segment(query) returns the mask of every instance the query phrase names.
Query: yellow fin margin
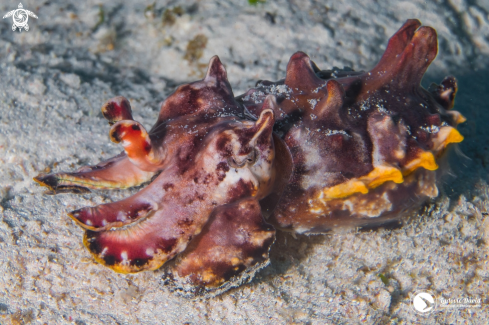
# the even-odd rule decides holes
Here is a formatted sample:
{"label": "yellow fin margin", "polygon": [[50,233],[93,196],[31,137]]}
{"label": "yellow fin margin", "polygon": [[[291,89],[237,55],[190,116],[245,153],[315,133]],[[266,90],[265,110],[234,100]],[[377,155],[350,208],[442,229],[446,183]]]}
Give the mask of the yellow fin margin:
{"label": "yellow fin margin", "polygon": [[[352,179],[344,183],[331,187],[323,189],[319,195],[318,199],[324,203],[328,200],[347,197],[353,194],[358,193],[366,194],[369,190],[377,187],[389,181],[392,181],[399,184],[405,181],[403,177],[408,175],[417,169],[421,167],[427,170],[433,171],[438,169],[438,165],[432,152],[428,151],[422,151],[419,155],[405,166],[402,171],[392,166],[377,166],[367,175],[356,179]],[[456,128],[446,126],[440,129],[439,135],[435,140],[435,152],[442,150],[450,143],[460,143],[464,138]],[[459,114],[461,123],[461,119],[465,120],[461,114]]]}
{"label": "yellow fin margin", "polygon": [[422,151],[418,156],[407,164],[403,169],[403,175],[405,176],[411,173],[415,170],[421,167],[425,168],[425,169],[433,171],[438,169],[438,166],[435,160],[435,158],[433,154],[429,151]]}
{"label": "yellow fin margin", "polygon": [[388,166],[377,166],[367,175],[356,179],[352,179],[347,182],[325,189],[321,192],[320,198],[322,201],[346,197],[356,193],[360,193],[364,194],[368,193],[368,190],[379,186],[388,181],[392,181],[396,183],[402,183],[404,179],[400,170],[394,167]]}
{"label": "yellow fin margin", "polygon": [[464,139],[464,138],[457,129],[456,129],[452,127],[448,127],[450,128],[449,133],[444,142],[444,144],[445,146],[449,144],[450,143],[459,143],[463,141]]}
{"label": "yellow fin margin", "polygon": [[451,143],[458,143],[463,142],[464,138],[456,128],[449,126],[445,126],[440,129],[435,138],[433,138],[433,144],[434,142],[433,150],[437,155],[441,154],[446,147]]}
{"label": "yellow fin margin", "polygon": [[102,255],[94,253],[90,249],[90,245],[89,241],[87,237],[87,232],[84,233],[83,239],[83,243],[92,256],[95,260],[95,261],[104,266],[109,268],[118,273],[127,274],[135,273],[148,270],[153,271],[158,269],[169,260],[167,257],[163,257],[167,254],[160,254],[160,251],[156,252],[153,258],[150,262],[142,267],[132,266],[129,263],[127,264],[119,262],[112,265],[108,265],[104,259]]}

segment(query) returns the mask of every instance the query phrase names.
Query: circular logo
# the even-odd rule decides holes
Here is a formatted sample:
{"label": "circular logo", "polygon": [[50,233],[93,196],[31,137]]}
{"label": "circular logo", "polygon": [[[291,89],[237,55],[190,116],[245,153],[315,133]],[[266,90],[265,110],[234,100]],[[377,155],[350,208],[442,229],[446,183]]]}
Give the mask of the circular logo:
{"label": "circular logo", "polygon": [[412,301],[412,304],[415,311],[421,314],[427,314],[431,312],[436,307],[436,303],[434,297],[434,295],[429,292],[424,291],[422,292],[416,292],[416,293]]}
{"label": "circular logo", "polygon": [[25,10],[20,9],[16,9],[18,10],[15,10],[13,17],[14,24],[19,27],[22,27],[26,25],[28,20],[28,16]]}

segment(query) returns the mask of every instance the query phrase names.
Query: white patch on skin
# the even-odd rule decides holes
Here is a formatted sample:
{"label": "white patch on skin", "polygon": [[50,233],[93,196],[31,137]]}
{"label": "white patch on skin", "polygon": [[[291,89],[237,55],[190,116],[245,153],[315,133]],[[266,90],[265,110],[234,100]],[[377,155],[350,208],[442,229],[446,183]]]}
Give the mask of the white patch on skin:
{"label": "white patch on skin", "polygon": [[324,191],[320,191],[320,193],[318,197],[319,200],[324,201],[322,200],[324,196]]}
{"label": "white patch on skin", "polygon": [[261,97],[265,95],[266,94],[272,94],[276,96],[279,95],[285,95],[286,99],[290,99],[290,95],[292,91],[288,86],[284,84],[282,85],[277,85],[273,84],[268,86],[262,84],[258,85],[266,92],[264,93],[261,91],[256,91],[252,94],[251,95],[247,95],[243,98],[245,101],[249,101],[251,97],[253,101],[257,102],[257,97]]}
{"label": "white patch on skin", "polygon": [[150,256],[154,256],[154,249],[150,248],[147,248],[145,252],[146,254],[146,255]]}
{"label": "white patch on skin", "polygon": [[300,227],[294,228],[296,234],[302,234],[310,230],[310,228],[308,227],[302,227],[298,226]]}
{"label": "white patch on skin", "polygon": [[304,152],[305,159],[306,169],[314,172],[307,175],[304,175],[301,183],[301,187],[305,190],[312,188],[320,188],[324,187],[324,185],[329,183],[331,178],[334,178],[338,173],[327,172],[321,167],[323,164],[323,158],[319,153],[316,147],[310,146],[303,146],[302,148]]}
{"label": "white patch on skin", "polygon": [[104,256],[108,249],[109,248],[105,247],[104,248],[100,254],[100,257],[103,257]]}
{"label": "white patch on skin", "polygon": [[92,221],[90,220],[86,220],[85,224],[90,226],[93,225]]}
{"label": "white patch on skin", "polygon": [[124,252],[121,252],[121,257],[123,261],[126,261],[128,259],[128,255],[126,251],[122,251]]}
{"label": "white patch on skin", "polygon": [[[246,242],[247,242],[248,233],[247,230],[243,229],[243,227],[240,227],[236,232],[234,236],[234,237],[238,244],[243,244]],[[225,243],[224,241],[223,244]]]}
{"label": "white patch on skin", "polygon": [[436,185],[434,176],[429,173],[426,173],[418,182],[419,193],[426,196],[431,197],[437,197],[439,193]]}
{"label": "white patch on skin", "polygon": [[[241,179],[246,183],[251,182],[254,186],[254,190],[263,190],[263,185],[269,183],[271,175],[271,164],[266,162],[263,156],[273,161],[274,157],[274,152],[269,150],[263,152],[257,151],[258,156],[256,162],[252,165],[246,164],[241,168],[236,168],[229,166],[229,171],[227,171],[223,180],[219,183],[218,187],[214,192],[214,199],[219,202],[226,198],[229,189],[234,187]],[[216,166],[219,164],[220,156],[213,148],[214,144],[209,144],[211,150],[205,150],[202,157],[198,157],[196,161],[203,161],[202,166],[206,173],[216,175]],[[233,146],[232,150],[236,153],[240,150],[239,140],[234,132],[229,131],[226,135],[231,136]]]}
{"label": "white patch on skin", "polygon": [[107,225],[107,220],[105,219],[102,220],[102,224],[103,226]]}
{"label": "white patch on skin", "polygon": [[225,195],[226,197],[229,189],[234,187],[241,179],[246,183],[251,181],[256,187],[257,182],[256,178],[252,175],[246,167],[242,168],[234,168],[230,167],[230,170],[226,174],[226,176],[222,182],[218,185],[218,189],[215,192],[215,198],[220,199],[225,199]]}
{"label": "white patch on skin", "polygon": [[242,121],[241,123],[246,127],[252,127],[254,126],[254,122],[250,121]]}
{"label": "white patch on skin", "polygon": [[349,210],[352,214],[354,211],[354,207],[353,203],[349,200],[345,200],[343,203],[343,209],[345,210]]}
{"label": "white patch on skin", "polygon": [[353,214],[354,213],[365,216],[365,217],[374,218],[379,217],[383,213],[392,209],[392,204],[387,195],[387,192],[384,192],[383,195],[370,202],[366,199],[359,197],[355,197],[351,199],[343,201],[343,209],[348,210]]}
{"label": "white patch on skin", "polygon": [[246,95],[243,99],[246,101],[250,101],[250,100],[258,104],[258,103],[262,103],[265,96],[265,92],[264,94],[262,91],[255,91],[251,94]]}
{"label": "white patch on skin", "polygon": [[319,86],[313,90],[312,89],[312,93],[318,93],[319,91],[319,90],[323,89],[326,85],[328,83],[325,83]]}
{"label": "white patch on skin", "polygon": [[[215,77],[211,76],[205,79],[205,82],[197,82],[190,84],[191,88],[195,90],[199,90],[206,87],[210,86],[214,84],[215,86],[216,79],[215,81]],[[184,97],[184,94],[181,94],[181,97]],[[177,90],[178,92],[178,89]]]}
{"label": "white patch on skin", "polygon": [[127,220],[126,214],[124,212],[120,211],[119,212],[116,219],[119,221],[123,221]]}
{"label": "white patch on skin", "polygon": [[391,116],[384,116],[383,120],[375,121],[369,120],[368,131],[372,140],[373,147],[372,158],[372,162],[374,166],[382,166],[385,162],[385,157],[380,153],[379,142],[381,142],[387,137],[396,140],[397,146],[393,148],[391,154],[398,159],[401,160],[405,157],[406,147],[406,137],[407,129],[404,123],[400,122],[396,125],[393,122]]}
{"label": "white patch on skin", "polygon": [[435,134],[439,132],[440,130],[441,129],[437,126],[435,125],[431,125],[429,126],[420,126],[419,128],[424,131],[431,134]]}
{"label": "white patch on skin", "polygon": [[[260,183],[264,183],[268,182],[271,176],[271,164],[265,161],[262,157],[258,157],[258,158],[254,165],[250,166],[249,169],[250,173],[256,178],[256,182]],[[271,152],[267,150],[268,151],[264,154],[270,158],[270,161],[273,161],[274,157],[274,153],[273,151]]]}
{"label": "white patch on skin", "polygon": [[[316,132],[316,130],[311,130],[307,129],[297,129],[291,132],[291,137],[297,142],[301,144],[301,149],[303,150],[305,163],[305,169],[309,171],[309,173],[304,175],[301,182],[301,187],[305,190],[316,188],[324,189],[335,180],[342,179],[341,173],[337,172],[329,172],[324,162],[327,158],[320,154],[322,148],[318,148],[312,141],[308,142],[307,138],[309,134]],[[341,135],[345,141],[355,141],[361,147],[365,147],[361,136],[355,133],[349,134],[343,130],[323,130],[322,133],[327,136],[338,135]]]}
{"label": "white patch on skin", "polygon": [[332,130],[328,129],[324,131],[324,135],[329,136],[335,135],[337,134],[341,134],[350,138],[353,137],[346,132],[347,131],[341,130]]}
{"label": "white patch on skin", "polygon": [[309,212],[320,215],[324,214],[323,213],[323,209],[319,208],[315,208],[317,209],[309,209]]}
{"label": "white patch on skin", "polygon": [[[217,83],[217,78],[213,76],[212,77],[206,76],[205,82],[205,86],[212,88],[216,87]],[[196,88],[195,86],[194,90]]]}
{"label": "white patch on skin", "polygon": [[370,98],[367,98],[367,99],[362,102],[361,101],[360,109],[361,111],[365,111],[370,109]]}
{"label": "white patch on skin", "polygon": [[309,99],[307,100],[310,105],[311,105],[311,109],[314,110],[316,105],[318,101],[315,99]]}

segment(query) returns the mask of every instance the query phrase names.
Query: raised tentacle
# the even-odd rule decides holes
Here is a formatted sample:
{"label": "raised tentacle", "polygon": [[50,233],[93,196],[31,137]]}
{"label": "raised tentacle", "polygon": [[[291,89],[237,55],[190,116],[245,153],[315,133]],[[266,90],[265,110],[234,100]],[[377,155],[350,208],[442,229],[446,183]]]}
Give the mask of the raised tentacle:
{"label": "raised tentacle", "polygon": [[390,88],[419,87],[420,81],[426,70],[436,56],[437,52],[437,36],[436,32],[433,28],[425,26],[420,27],[420,22],[416,20],[408,20],[396,33],[389,41],[386,51],[377,65],[365,76],[365,80],[369,89],[377,89],[384,85],[388,84]]}
{"label": "raised tentacle", "polygon": [[132,110],[129,102],[126,98],[122,96],[118,96],[109,100],[103,105],[101,110],[104,117],[108,120],[110,125],[112,125],[117,122],[123,120],[133,120],[132,114]]}
{"label": "raised tentacle", "polygon": [[325,120],[329,122],[329,123],[333,122],[337,124],[341,123],[340,111],[344,104],[345,92],[341,84],[335,80],[328,80],[326,84],[327,97],[322,99],[317,105],[315,110],[319,118],[324,121]]}
{"label": "raised tentacle", "polygon": [[434,84],[430,85],[429,90],[437,102],[441,105],[446,109],[452,109],[454,104],[455,96],[458,90],[458,86],[455,77],[451,76],[446,76],[439,85]]}
{"label": "raised tentacle", "polygon": [[379,62],[374,69],[379,71],[382,70],[390,70],[390,64],[388,63],[395,62],[402,53],[406,47],[412,39],[417,29],[421,26],[421,22],[416,19],[408,19],[403,25],[389,40],[386,49]]}
{"label": "raised tentacle", "polygon": [[285,84],[292,89],[306,89],[309,91],[314,89],[320,86],[325,84],[325,81],[317,76],[315,72],[316,66],[311,60],[308,55],[300,51],[293,54],[289,60],[286,73]]}
{"label": "raised tentacle", "polygon": [[218,56],[214,56],[210,59],[208,70],[204,79],[193,83],[183,85],[177,88],[175,92],[162,103],[157,123],[153,129],[169,119],[191,114],[196,114],[205,113],[209,115],[213,115],[217,114],[224,115],[237,115],[242,114],[242,110],[236,102],[230,85],[228,80],[226,71]]}
{"label": "raised tentacle", "polygon": [[161,164],[165,156],[165,148],[155,146],[148,133],[140,123],[132,120],[120,120],[111,127],[109,134],[112,141],[116,143],[122,143],[122,144],[127,155],[132,163],[142,170],[150,172],[155,172],[161,169]]}

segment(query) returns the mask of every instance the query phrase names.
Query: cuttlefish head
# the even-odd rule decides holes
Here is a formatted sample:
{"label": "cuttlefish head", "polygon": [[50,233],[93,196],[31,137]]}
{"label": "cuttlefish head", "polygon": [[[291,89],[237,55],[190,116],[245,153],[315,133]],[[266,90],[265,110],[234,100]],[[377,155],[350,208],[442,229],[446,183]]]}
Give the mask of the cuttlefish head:
{"label": "cuttlefish head", "polygon": [[275,156],[272,133],[275,120],[272,106],[276,105],[274,97],[270,96],[264,102],[262,112],[257,121],[235,121],[207,137],[209,150],[205,150],[200,158],[202,161],[201,165],[209,173],[213,168],[217,174],[217,179],[224,195],[228,197],[228,202],[244,197],[254,196],[263,197],[267,195],[270,190],[273,180],[273,163]]}

